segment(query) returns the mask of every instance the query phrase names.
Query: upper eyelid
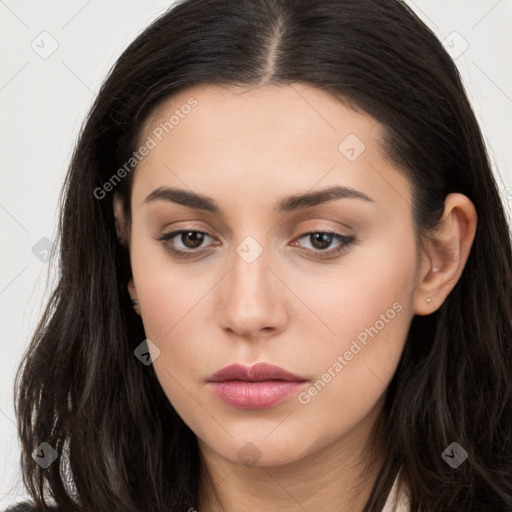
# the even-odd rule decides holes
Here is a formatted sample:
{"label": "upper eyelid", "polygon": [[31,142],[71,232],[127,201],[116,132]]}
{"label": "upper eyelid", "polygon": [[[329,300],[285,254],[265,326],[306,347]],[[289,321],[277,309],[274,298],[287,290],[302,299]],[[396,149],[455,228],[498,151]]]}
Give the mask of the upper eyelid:
{"label": "upper eyelid", "polygon": [[[304,228],[295,236],[302,236],[303,234],[321,232],[329,232],[348,237],[353,235],[352,230],[348,225],[342,224],[343,228],[335,228],[326,224],[325,221],[308,219],[306,222],[315,222],[321,224],[311,227]],[[161,229],[164,235],[178,232],[189,231],[194,231],[203,233],[213,237],[218,236],[211,232],[217,233],[217,229],[205,230],[204,228],[193,226],[186,226],[182,227],[178,226],[174,229],[170,228],[168,232],[166,228]],[[232,235],[232,231],[229,229],[229,235]],[[339,221],[333,221],[336,222],[339,224]],[[346,232],[339,232],[341,231],[348,231]],[[295,228],[293,231],[297,231]]]}
{"label": "upper eyelid", "polygon": [[[336,229],[324,226],[325,227],[314,228],[310,228],[300,232],[296,237],[300,237],[304,236],[308,234],[317,233],[327,233],[334,234],[348,237],[352,235],[338,232]],[[185,232],[190,232],[190,231],[204,234],[211,237],[217,236],[209,232],[202,229],[185,227],[183,228],[177,228],[169,231],[165,231],[161,236],[171,236],[169,235],[177,236]]]}

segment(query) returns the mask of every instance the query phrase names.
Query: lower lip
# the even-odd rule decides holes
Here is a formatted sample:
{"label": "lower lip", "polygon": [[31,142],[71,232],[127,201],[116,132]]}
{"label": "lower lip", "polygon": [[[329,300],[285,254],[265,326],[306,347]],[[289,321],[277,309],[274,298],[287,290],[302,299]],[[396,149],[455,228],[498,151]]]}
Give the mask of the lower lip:
{"label": "lower lip", "polygon": [[295,393],[303,387],[305,383],[304,381],[277,381],[248,382],[246,381],[236,381],[210,382],[210,385],[218,397],[227,404],[239,409],[262,409],[271,407],[276,405]]}

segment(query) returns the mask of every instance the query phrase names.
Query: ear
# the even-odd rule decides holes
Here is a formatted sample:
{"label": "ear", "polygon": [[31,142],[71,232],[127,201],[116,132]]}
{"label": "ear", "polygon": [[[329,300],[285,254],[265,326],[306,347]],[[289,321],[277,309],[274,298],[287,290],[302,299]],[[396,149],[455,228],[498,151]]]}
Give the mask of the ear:
{"label": "ear", "polygon": [[459,193],[452,193],[446,197],[443,215],[438,225],[426,243],[426,247],[422,254],[421,269],[414,295],[414,313],[418,315],[427,315],[437,310],[443,303],[458,281],[466,264],[475,235],[477,223],[477,215],[475,207],[468,197]]}
{"label": "ear", "polygon": [[113,205],[114,215],[116,225],[116,229],[117,235],[119,240],[122,245],[126,245],[128,239],[126,229],[126,221],[124,213],[124,203],[119,193],[114,193]]}
{"label": "ear", "polygon": [[133,306],[137,312],[138,301],[136,289],[134,282],[133,277],[129,280],[127,287],[131,300],[136,302],[137,304]]}
{"label": "ear", "polygon": [[[126,220],[124,212],[124,204],[122,198],[118,193],[114,193],[113,206],[117,235],[122,245],[128,246],[129,234],[127,230]],[[133,276],[129,281],[127,285],[128,292],[132,301],[135,312],[140,315],[140,306],[138,302]]]}

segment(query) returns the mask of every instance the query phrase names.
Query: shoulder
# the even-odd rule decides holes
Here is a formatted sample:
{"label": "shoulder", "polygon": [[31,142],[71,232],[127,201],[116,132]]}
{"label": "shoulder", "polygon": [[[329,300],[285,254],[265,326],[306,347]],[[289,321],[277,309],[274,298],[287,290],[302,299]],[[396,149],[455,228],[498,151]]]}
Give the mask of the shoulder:
{"label": "shoulder", "polygon": [[30,512],[34,510],[35,510],[30,504],[26,503],[19,503],[15,505],[13,505],[5,510],[5,512]]}
{"label": "shoulder", "polygon": [[399,479],[400,474],[400,470],[396,477],[383,509],[382,508],[382,512],[411,512],[410,504],[410,500],[408,490],[405,486],[402,485]]}
{"label": "shoulder", "polygon": [[[24,503],[19,503],[15,505],[13,505],[5,510],[5,512],[39,512],[34,505],[27,502],[22,502]],[[57,508],[53,507],[49,507],[47,511],[54,512],[59,512],[61,511]]]}

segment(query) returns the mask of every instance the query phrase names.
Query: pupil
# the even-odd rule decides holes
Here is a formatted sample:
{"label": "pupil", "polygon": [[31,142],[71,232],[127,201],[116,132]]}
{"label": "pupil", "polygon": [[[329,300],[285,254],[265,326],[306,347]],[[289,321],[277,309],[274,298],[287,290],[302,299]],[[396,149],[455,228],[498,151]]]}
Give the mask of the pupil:
{"label": "pupil", "polygon": [[190,231],[188,232],[182,233],[182,240],[183,242],[185,238],[188,238],[192,240],[192,244],[190,246],[185,242],[184,242],[187,247],[195,248],[201,244],[204,238],[204,233],[200,233],[196,231]]}
{"label": "pupil", "polygon": [[[329,246],[332,240],[332,235],[324,233],[316,233],[311,235],[313,238],[313,246],[320,249],[324,249]],[[320,242],[320,247],[316,247],[316,242]]]}

